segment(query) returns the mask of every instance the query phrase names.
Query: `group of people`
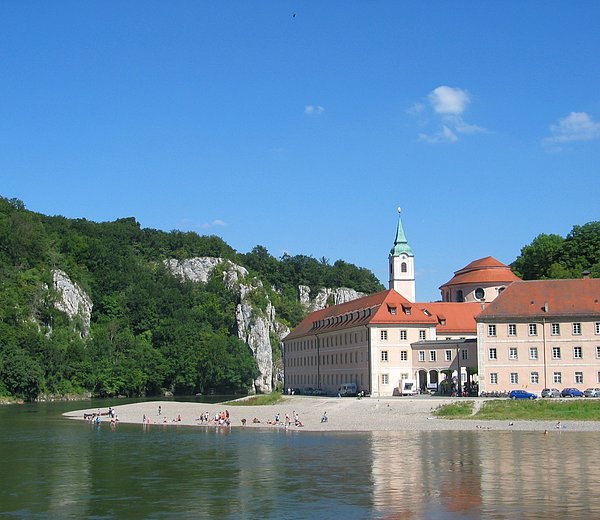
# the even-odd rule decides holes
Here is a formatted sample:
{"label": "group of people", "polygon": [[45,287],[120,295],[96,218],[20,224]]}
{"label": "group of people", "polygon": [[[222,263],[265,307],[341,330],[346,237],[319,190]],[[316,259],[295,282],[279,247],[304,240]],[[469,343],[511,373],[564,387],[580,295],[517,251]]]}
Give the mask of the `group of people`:
{"label": "group of people", "polygon": [[110,420],[111,427],[115,427],[119,421],[118,417],[115,410],[110,406],[107,412],[103,414],[99,409],[96,413],[84,413],[84,417],[87,421],[100,426],[102,420],[101,417],[103,415],[109,416]]}
{"label": "group of people", "polygon": [[209,412],[205,412],[196,420],[200,421],[200,424],[210,424],[222,426],[230,426],[230,415],[228,410],[215,413],[214,417],[211,418]]}

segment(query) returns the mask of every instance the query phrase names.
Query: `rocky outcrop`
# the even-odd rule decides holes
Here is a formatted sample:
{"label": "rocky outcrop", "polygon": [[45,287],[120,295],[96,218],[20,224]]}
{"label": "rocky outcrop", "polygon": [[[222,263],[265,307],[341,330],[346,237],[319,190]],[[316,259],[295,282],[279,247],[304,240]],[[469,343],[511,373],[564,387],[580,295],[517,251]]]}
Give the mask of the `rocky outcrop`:
{"label": "rocky outcrop", "polygon": [[330,305],[336,305],[357,299],[367,295],[350,288],[322,288],[312,300],[310,294],[311,292],[308,286],[302,285],[298,287],[299,295],[299,300],[306,311],[311,312],[322,309]]}
{"label": "rocky outcrop", "polygon": [[52,272],[53,280],[53,289],[57,292],[58,297],[54,303],[55,308],[64,313],[72,320],[80,319],[80,324],[79,331],[82,338],[89,336],[91,316],[93,304],[87,293],[62,270],[55,270]]}
{"label": "rocky outcrop", "polygon": [[260,374],[254,381],[255,391],[265,393],[272,391],[274,383],[281,375],[274,370],[271,338],[273,334],[279,341],[289,333],[289,329],[277,321],[275,310],[267,296],[267,304],[265,309],[260,309],[251,303],[251,294],[256,291],[265,291],[261,280],[250,278],[246,269],[230,261],[219,258],[205,257],[197,257],[184,260],[171,259],[164,261],[167,267],[175,276],[195,282],[206,283],[218,267],[222,270],[223,281],[226,287],[238,295],[238,303],[236,309],[236,331],[239,338],[248,344],[256,360]]}

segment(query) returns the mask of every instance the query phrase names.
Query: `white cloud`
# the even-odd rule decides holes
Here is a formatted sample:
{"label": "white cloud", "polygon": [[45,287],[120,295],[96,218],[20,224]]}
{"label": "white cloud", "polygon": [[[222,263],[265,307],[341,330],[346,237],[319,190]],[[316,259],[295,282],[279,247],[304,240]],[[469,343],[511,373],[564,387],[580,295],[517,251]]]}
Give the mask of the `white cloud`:
{"label": "white cloud", "polygon": [[[467,123],[463,118],[463,114],[471,101],[471,94],[464,89],[442,85],[436,88],[426,96],[429,103],[429,111],[427,104],[421,101],[414,103],[406,112],[418,118],[423,126],[431,124],[436,127],[431,132],[419,134],[419,140],[430,143],[453,143],[459,141],[459,135],[463,135],[488,132],[485,128],[475,124]],[[427,120],[428,116],[432,121]]]}
{"label": "white cloud", "polygon": [[453,142],[458,141],[458,138],[454,132],[444,124],[441,129],[433,134],[429,135],[423,133],[419,134],[419,140],[430,143]]}
{"label": "white cloud", "polygon": [[558,123],[550,126],[550,131],[552,135],[543,140],[544,144],[554,146],[564,143],[579,141],[587,141],[600,139],[600,122],[594,121],[590,115],[584,112],[571,112],[568,116],[561,118]]}
{"label": "white cloud", "polygon": [[221,227],[226,226],[226,224],[223,220],[217,219],[214,220],[208,223],[201,224],[199,227],[203,229],[205,229],[215,227]]}
{"label": "white cloud", "polygon": [[429,94],[428,98],[435,112],[439,114],[462,115],[470,101],[470,95],[466,90],[445,86],[440,86],[435,89]]}
{"label": "white cloud", "polygon": [[314,105],[310,104],[305,106],[304,113],[308,115],[318,115],[324,112],[325,111],[324,107],[323,107],[319,105]]}

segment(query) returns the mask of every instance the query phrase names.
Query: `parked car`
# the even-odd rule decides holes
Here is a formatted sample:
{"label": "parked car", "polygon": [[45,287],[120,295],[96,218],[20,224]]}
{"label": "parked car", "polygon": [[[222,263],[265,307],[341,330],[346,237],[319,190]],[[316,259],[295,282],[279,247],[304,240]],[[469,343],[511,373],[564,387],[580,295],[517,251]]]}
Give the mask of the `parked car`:
{"label": "parked car", "polygon": [[544,388],[541,392],[541,397],[544,398],[550,398],[561,397],[561,391],[555,388]]}
{"label": "parked car", "polygon": [[587,397],[600,397],[600,388],[589,388],[584,391],[584,396]]}
{"label": "parked car", "polygon": [[576,388],[564,388],[561,393],[562,397],[583,397],[584,393],[580,390]]}
{"label": "parked car", "polygon": [[523,390],[513,390],[509,392],[509,398],[513,399],[530,399],[532,400],[537,398],[538,396],[536,394]]}

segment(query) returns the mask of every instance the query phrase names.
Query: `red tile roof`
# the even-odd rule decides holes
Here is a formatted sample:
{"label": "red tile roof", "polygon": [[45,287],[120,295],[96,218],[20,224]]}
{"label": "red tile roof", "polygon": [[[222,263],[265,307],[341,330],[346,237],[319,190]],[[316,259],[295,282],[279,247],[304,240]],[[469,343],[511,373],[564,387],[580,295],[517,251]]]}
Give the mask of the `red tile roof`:
{"label": "red tile roof", "polygon": [[439,302],[433,302],[431,303],[422,303],[416,304],[422,309],[437,317],[438,323],[436,330],[438,336],[443,336],[449,334],[476,334],[476,323],[475,318],[482,310],[482,304],[477,302],[469,303]]}
{"label": "red tile roof", "polygon": [[511,284],[477,316],[477,321],[481,321],[498,318],[518,318],[575,316],[600,318],[600,279],[568,279],[562,280],[520,281]]}
{"label": "red tile roof", "polygon": [[371,324],[419,324],[430,326],[437,324],[437,319],[433,316],[426,315],[417,304],[410,302],[395,290],[391,289],[341,304],[332,306],[313,312],[300,322],[284,340],[294,339],[299,337]]}
{"label": "red tile roof", "polygon": [[490,256],[474,261],[456,272],[454,277],[439,288],[442,290],[448,286],[452,286],[464,284],[488,283],[510,283],[520,280],[510,269],[507,265]]}

